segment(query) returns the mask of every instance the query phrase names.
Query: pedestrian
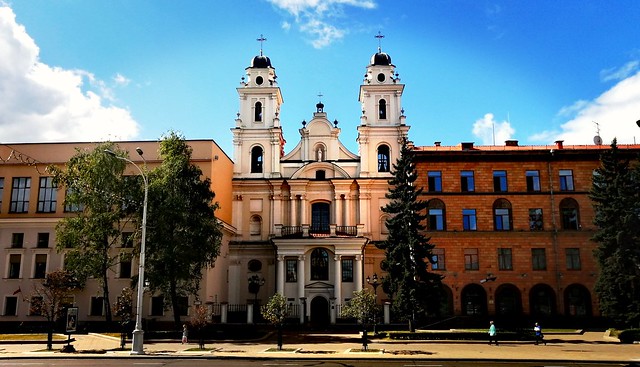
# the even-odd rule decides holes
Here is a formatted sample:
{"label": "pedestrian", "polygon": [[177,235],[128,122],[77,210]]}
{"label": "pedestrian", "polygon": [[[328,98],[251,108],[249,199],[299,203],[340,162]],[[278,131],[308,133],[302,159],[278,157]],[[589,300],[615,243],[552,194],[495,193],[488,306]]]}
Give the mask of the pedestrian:
{"label": "pedestrian", "polygon": [[183,324],[182,342],[182,344],[184,344],[188,343],[188,329],[187,324]]}
{"label": "pedestrian", "polygon": [[536,322],[534,326],[535,340],[535,344],[537,345],[542,341],[546,346],[546,341],[544,341],[544,334],[543,334],[541,326]]}
{"label": "pedestrian", "polygon": [[489,335],[489,345],[491,345],[491,342],[494,341],[496,346],[500,345],[498,343],[497,332],[496,327],[493,321],[490,321],[490,325],[488,333]]}

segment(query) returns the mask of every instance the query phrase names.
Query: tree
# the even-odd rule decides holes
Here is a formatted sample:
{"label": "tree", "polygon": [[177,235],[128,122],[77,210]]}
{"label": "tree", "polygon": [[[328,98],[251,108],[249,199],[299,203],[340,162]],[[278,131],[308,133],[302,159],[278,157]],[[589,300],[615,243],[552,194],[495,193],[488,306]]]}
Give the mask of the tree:
{"label": "tree", "polygon": [[65,308],[64,301],[72,292],[81,289],[82,286],[71,272],[63,270],[58,270],[47,274],[42,283],[35,285],[30,300],[30,315],[40,315],[46,318],[48,326],[47,349],[52,351],[52,336],[55,322],[60,318],[64,316]]}
{"label": "tree", "polygon": [[113,143],[104,143],[99,145],[92,151],[78,149],[76,153],[67,163],[65,170],[55,166],[48,167],[56,184],[66,189],[65,206],[73,211],[75,215],[63,218],[56,227],[57,250],[65,253],[65,268],[74,273],[82,283],[90,276],[99,280],[102,290],[106,322],[112,322],[112,315],[109,294],[108,274],[120,260],[120,255],[112,250],[121,240],[123,230],[135,217],[135,213],[139,208],[139,200],[133,199],[140,196],[140,183],[123,176],[126,163],[105,153],[106,149],[122,156],[127,153],[118,150]]}
{"label": "tree", "polygon": [[282,327],[286,319],[288,311],[288,307],[286,302],[286,298],[282,295],[277,293],[271,297],[267,303],[261,307],[261,311],[263,318],[273,325],[277,327],[277,340],[278,350],[282,350]]}
{"label": "tree", "polygon": [[168,297],[174,316],[175,327],[180,329],[180,298],[197,294],[204,270],[213,264],[219,252],[222,236],[221,226],[215,216],[215,211],[218,207],[217,202],[213,202],[215,195],[211,188],[211,178],[203,178],[201,169],[190,162],[192,150],[181,135],[171,132],[160,141],[159,153],[162,159],[161,165],[149,173],[149,192],[147,226],[146,275],[152,291],[159,291]]}
{"label": "tree", "polygon": [[415,331],[415,322],[425,319],[427,315],[437,313],[440,305],[441,282],[442,276],[428,271],[428,263],[433,262],[432,250],[435,246],[429,243],[430,239],[423,234],[425,227],[422,222],[426,219],[427,202],[420,200],[422,189],[414,186],[417,175],[413,161],[413,154],[405,138],[401,150],[401,155],[393,166],[391,172],[393,177],[389,182],[390,188],[386,196],[391,201],[381,210],[391,216],[386,222],[389,232],[386,240],[379,246],[385,250],[385,258],[381,264],[382,269],[388,273],[383,282],[383,288],[387,294],[392,295],[392,307],[394,314],[404,321],[409,321],[410,331]]}
{"label": "tree", "polygon": [[354,297],[345,304],[343,305],[342,312],[342,316],[352,317],[359,320],[363,327],[363,333],[362,337],[363,349],[367,350],[368,341],[367,340],[367,325],[370,324],[375,323],[375,319],[378,312],[378,307],[376,303],[376,295],[369,290],[363,289],[362,291],[353,291]]}
{"label": "tree", "polygon": [[193,328],[197,331],[198,340],[200,349],[205,349],[204,334],[205,336],[205,329],[209,323],[208,318],[209,320],[208,312],[207,308],[200,304],[194,306],[194,313],[191,319],[191,324]]}
{"label": "tree", "polygon": [[614,139],[609,150],[601,154],[601,164],[593,176],[593,183],[590,195],[595,211],[594,223],[598,228],[592,239],[598,244],[594,254],[600,267],[600,273],[595,286],[595,291],[599,298],[600,308],[603,314],[624,325],[637,327],[640,322],[640,168],[637,161],[633,164],[617,147],[617,141]]}
{"label": "tree", "polygon": [[122,289],[122,291],[120,295],[117,299],[114,305],[115,312],[115,316],[120,318],[121,332],[121,342],[120,346],[122,350],[125,348],[127,334],[127,330],[132,320],[133,316],[133,290],[128,287]]}

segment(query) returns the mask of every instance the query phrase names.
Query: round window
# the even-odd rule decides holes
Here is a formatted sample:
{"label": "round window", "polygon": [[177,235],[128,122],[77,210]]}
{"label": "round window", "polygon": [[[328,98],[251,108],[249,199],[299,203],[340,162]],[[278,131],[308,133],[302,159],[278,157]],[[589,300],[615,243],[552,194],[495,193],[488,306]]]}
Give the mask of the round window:
{"label": "round window", "polygon": [[263,77],[261,76],[257,76],[256,79],[256,84],[258,85],[262,85],[264,80],[263,81]]}
{"label": "round window", "polygon": [[385,80],[385,75],[383,73],[379,73],[377,77],[378,81],[380,82],[384,82]]}
{"label": "round window", "polygon": [[253,259],[254,260],[250,260],[248,264],[248,270],[252,272],[257,272],[261,270],[262,269],[262,265],[261,261]]}

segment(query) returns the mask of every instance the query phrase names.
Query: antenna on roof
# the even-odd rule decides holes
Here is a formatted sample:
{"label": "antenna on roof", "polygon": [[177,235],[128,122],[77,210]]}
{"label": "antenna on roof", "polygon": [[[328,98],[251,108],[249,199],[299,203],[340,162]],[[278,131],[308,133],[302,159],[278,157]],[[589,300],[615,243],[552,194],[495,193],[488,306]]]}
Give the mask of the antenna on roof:
{"label": "antenna on roof", "polygon": [[598,145],[602,145],[602,139],[600,136],[600,132],[599,123],[595,122],[597,121],[592,121],[596,126],[596,136],[593,137],[594,144]]}

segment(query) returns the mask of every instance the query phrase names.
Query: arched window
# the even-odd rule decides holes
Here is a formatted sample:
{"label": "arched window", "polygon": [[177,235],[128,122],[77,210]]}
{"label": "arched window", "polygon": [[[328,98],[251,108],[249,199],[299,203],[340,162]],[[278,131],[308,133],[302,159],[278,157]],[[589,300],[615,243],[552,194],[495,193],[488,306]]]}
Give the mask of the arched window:
{"label": "arched window", "polygon": [[255,103],[254,114],[254,120],[257,122],[261,122],[262,120],[262,104],[261,102],[257,102]]}
{"label": "arched window", "polygon": [[329,258],[328,254],[326,250],[321,248],[317,248],[312,251],[311,257],[311,280],[320,281],[324,280],[325,281],[329,281]]}
{"label": "arched window", "polygon": [[250,218],[249,229],[250,235],[260,235],[261,233],[262,218],[258,215],[255,215]]}
{"label": "arched window", "polygon": [[390,171],[389,162],[390,158],[390,154],[389,147],[386,145],[383,145],[379,146],[377,151],[378,157],[378,172],[388,172]]}
{"label": "arched window", "polygon": [[379,119],[381,119],[382,120],[387,119],[387,109],[386,100],[382,99],[380,99],[379,102]]}
{"label": "arched window", "polygon": [[252,148],[251,153],[251,173],[262,173],[263,165],[263,151],[261,147],[257,146],[256,146]]}
{"label": "arched window", "polygon": [[499,231],[508,231],[512,229],[511,210],[511,205],[509,201],[505,199],[499,199],[494,202],[493,208],[494,214],[494,230]]}
{"label": "arched window", "polygon": [[577,230],[580,228],[579,221],[579,208],[578,204],[574,199],[570,198],[566,198],[561,201],[559,206],[560,210],[562,225],[562,229],[569,230]]}
{"label": "arched window", "polygon": [[446,227],[445,204],[441,200],[437,199],[433,199],[428,202],[428,230],[433,231],[444,231]]}

